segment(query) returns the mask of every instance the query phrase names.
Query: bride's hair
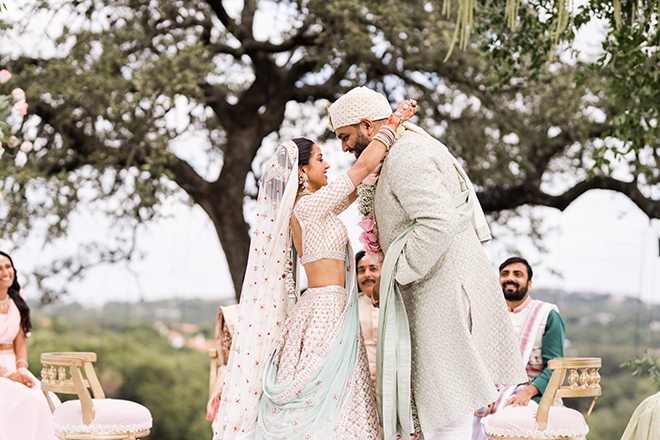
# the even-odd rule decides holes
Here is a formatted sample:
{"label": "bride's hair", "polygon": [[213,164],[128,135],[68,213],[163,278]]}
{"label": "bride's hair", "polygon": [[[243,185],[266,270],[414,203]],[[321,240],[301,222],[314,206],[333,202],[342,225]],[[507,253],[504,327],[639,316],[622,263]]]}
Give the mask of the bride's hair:
{"label": "bride's hair", "polygon": [[21,288],[17,278],[17,273],[12,258],[7,253],[0,251],[0,255],[4,256],[8,258],[14,271],[14,280],[8,291],[9,296],[12,298],[20,313],[21,317],[21,325],[23,330],[26,335],[31,331],[32,327],[30,316],[30,310],[27,304],[20,294],[20,290]]}
{"label": "bride's hair", "polygon": [[311,157],[312,148],[315,143],[311,140],[307,138],[302,137],[292,139],[298,148],[298,166],[300,167],[308,164]]}

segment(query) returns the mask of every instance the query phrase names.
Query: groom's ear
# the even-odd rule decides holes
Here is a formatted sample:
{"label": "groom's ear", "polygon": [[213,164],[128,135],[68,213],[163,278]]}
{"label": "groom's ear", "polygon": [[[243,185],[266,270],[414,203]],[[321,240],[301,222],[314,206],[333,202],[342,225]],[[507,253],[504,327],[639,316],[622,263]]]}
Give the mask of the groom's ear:
{"label": "groom's ear", "polygon": [[364,126],[368,136],[370,137],[374,136],[377,132],[378,130],[374,123],[371,119],[365,117],[360,120],[360,124]]}

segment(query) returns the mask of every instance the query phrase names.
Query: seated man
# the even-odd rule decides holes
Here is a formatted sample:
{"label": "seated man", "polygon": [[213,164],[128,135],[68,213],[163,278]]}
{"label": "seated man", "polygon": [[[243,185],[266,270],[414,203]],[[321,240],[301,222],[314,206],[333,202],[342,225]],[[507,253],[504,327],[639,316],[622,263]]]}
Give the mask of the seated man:
{"label": "seated man", "polygon": [[500,398],[486,409],[477,411],[473,432],[473,440],[486,438],[483,428],[487,423],[488,415],[510,406],[527,406],[532,399],[538,405],[553,371],[546,368],[548,360],[564,357],[565,325],[556,305],[533,299],[527,294],[532,284],[533,269],[525,259],[518,257],[510,257],[499,266],[500,282],[503,292],[518,339],[529,382],[521,385],[498,385],[500,392]]}
{"label": "seated man", "polygon": [[360,323],[366,347],[372,382],[375,386],[376,364],[376,355],[377,347],[376,338],[378,330],[378,309],[372,305],[372,294],[375,283],[379,280],[381,268],[379,264],[375,264],[370,257],[365,254],[365,251],[361,250],[355,255],[358,290],[358,306],[360,318]]}

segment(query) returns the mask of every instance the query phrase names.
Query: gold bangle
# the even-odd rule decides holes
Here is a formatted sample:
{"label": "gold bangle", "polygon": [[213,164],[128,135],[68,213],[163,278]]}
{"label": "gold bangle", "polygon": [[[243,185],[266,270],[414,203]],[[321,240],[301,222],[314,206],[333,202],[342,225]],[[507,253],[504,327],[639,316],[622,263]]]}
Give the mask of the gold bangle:
{"label": "gold bangle", "polygon": [[385,148],[386,152],[388,152],[390,148],[387,144],[386,141],[378,137],[375,137],[371,140],[375,140],[381,143]]}

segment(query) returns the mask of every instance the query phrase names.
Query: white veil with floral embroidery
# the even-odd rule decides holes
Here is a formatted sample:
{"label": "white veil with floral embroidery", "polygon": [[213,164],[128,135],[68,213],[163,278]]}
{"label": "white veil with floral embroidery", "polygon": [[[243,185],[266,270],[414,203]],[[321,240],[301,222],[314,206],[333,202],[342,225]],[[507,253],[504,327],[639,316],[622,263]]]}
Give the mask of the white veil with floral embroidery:
{"label": "white veil with floral embroidery", "polygon": [[221,399],[215,422],[214,439],[253,439],[262,391],[264,370],[281,334],[290,302],[287,290],[292,291],[291,280],[292,263],[290,257],[291,248],[290,219],[298,188],[297,170],[298,164],[298,147],[290,140],[280,145],[265,166],[259,186],[257,205],[257,215],[252,234],[248,264],[243,283],[237,321],[233,337]]}

